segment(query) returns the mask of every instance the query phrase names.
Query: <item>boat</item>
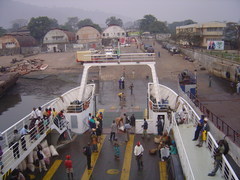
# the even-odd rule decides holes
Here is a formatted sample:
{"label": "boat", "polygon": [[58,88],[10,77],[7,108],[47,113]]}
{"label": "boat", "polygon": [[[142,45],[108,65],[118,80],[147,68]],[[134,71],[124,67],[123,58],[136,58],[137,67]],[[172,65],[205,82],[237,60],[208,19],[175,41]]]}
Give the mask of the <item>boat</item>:
{"label": "boat", "polygon": [[[141,104],[143,108],[132,107],[130,112],[141,113],[136,120],[135,131],[135,135],[130,135],[130,140],[122,147],[126,146],[125,154],[129,157],[122,162],[122,170],[108,169],[109,174],[119,173],[119,179],[129,179],[138,177],[142,179],[154,179],[159,178],[164,173],[155,173],[151,164],[146,172],[133,173],[130,169],[134,139],[139,140],[142,133],[142,125],[145,117],[149,125],[148,133],[153,135],[157,134],[157,130],[156,125],[158,117],[163,117],[164,121],[164,129],[168,134],[172,134],[177,146],[178,152],[177,158],[172,157],[171,164],[172,171],[178,174],[170,174],[174,180],[179,176],[186,179],[208,179],[207,173],[212,169],[213,154],[218,145],[211,132],[208,132],[205,148],[199,149],[195,145],[191,138],[195,128],[194,125],[199,121],[201,113],[193,103],[183,94],[179,94],[168,87],[159,83],[155,67],[155,55],[149,56],[149,53],[131,54],[109,61],[104,58],[92,63],[85,63],[80,86],[73,89],[65,93],[42,106],[42,109],[49,108],[55,108],[58,112],[63,111],[65,117],[62,119],[49,117],[40,129],[37,138],[26,137],[26,144],[27,150],[25,151],[19,147],[20,153],[20,157],[15,159],[9,146],[12,139],[14,129],[20,130],[25,124],[30,125],[31,113],[3,132],[2,131],[3,143],[3,152],[2,161],[4,165],[3,169],[4,175],[0,178],[6,178],[10,172],[19,167],[20,164],[28,158],[39,144],[47,141],[56,147],[58,141],[63,135],[68,137],[70,141],[75,138],[74,134],[82,135],[82,141],[86,140],[86,133],[89,129],[88,121],[89,113],[96,114],[99,112],[103,112],[106,124],[112,121],[112,111],[107,111],[96,109],[96,84],[87,84],[87,80],[88,72],[91,67],[108,66],[148,66],[152,74],[152,82],[144,81],[136,81],[135,84],[145,88],[140,88],[141,92],[138,98],[131,96],[128,98],[136,100],[138,104]],[[221,170],[211,179],[239,179],[224,155]],[[111,163],[103,159],[102,164],[97,165],[93,159],[93,170],[87,170],[86,166],[80,169],[76,169],[77,173],[75,175],[84,179],[91,179],[94,175],[94,170],[95,166],[104,167]],[[112,84],[109,84],[103,97],[107,95],[106,99],[110,102],[118,102],[116,96],[117,92],[111,90]],[[99,158],[109,157],[109,152],[104,154],[100,149],[107,143],[104,141],[107,135],[102,135],[102,140],[99,146],[99,152],[92,155],[95,160]],[[180,125],[177,123],[177,119],[183,108],[185,109],[188,117],[186,121]],[[65,171],[61,169],[54,179],[64,178],[61,176]],[[158,162],[160,158],[156,157],[148,160],[149,164],[154,161]],[[57,160],[52,164],[59,167],[63,160]],[[166,167],[166,162],[160,160],[159,167]],[[114,111],[115,115],[125,107],[118,106],[118,111]],[[146,150],[149,140],[141,140],[145,145]],[[105,171],[97,171],[98,177],[100,173],[105,173]],[[78,143],[70,143],[75,147]],[[78,147],[75,149],[70,152],[78,151]],[[155,169],[157,169],[158,164],[154,164]],[[80,142],[79,147],[85,145]],[[178,162],[181,167],[176,167]],[[63,154],[71,153],[63,151]],[[105,175],[105,179],[110,176]],[[113,110],[114,108],[108,108]]]}
{"label": "boat", "polygon": [[48,64],[44,64],[40,66],[40,70],[45,70],[48,66]]}

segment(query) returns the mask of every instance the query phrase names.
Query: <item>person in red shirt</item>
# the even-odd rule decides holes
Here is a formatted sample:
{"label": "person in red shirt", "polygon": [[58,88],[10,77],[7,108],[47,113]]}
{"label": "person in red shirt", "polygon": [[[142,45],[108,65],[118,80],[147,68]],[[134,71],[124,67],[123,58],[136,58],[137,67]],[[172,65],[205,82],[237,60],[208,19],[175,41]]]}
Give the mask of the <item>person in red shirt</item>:
{"label": "person in red shirt", "polygon": [[69,159],[71,158],[70,155],[66,155],[66,159],[64,164],[65,164],[66,171],[68,178],[68,179],[72,179],[73,180],[73,171],[72,164],[72,160]]}

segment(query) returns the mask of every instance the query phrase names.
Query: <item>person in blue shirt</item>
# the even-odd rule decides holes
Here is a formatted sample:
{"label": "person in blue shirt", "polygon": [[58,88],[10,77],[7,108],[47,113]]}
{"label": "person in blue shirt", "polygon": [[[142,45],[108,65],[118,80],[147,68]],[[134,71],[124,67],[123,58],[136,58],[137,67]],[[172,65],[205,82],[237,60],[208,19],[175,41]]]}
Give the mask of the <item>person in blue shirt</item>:
{"label": "person in blue shirt", "polygon": [[27,150],[26,145],[25,135],[29,134],[28,125],[26,125],[20,130],[21,140],[22,149],[25,151]]}
{"label": "person in blue shirt", "polygon": [[204,121],[205,116],[203,115],[201,115],[201,118],[198,123],[196,128],[194,136],[193,141],[196,141],[198,139],[200,131],[201,131],[202,127],[203,127]]}

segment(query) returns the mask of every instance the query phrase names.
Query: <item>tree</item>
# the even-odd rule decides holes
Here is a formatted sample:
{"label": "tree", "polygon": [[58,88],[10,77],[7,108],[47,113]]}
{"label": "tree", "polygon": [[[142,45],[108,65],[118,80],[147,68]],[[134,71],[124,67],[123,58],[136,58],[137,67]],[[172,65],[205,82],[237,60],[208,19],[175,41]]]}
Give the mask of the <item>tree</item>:
{"label": "tree", "polygon": [[202,41],[202,37],[197,33],[193,32],[184,31],[180,32],[179,32],[175,37],[177,41],[182,41],[186,42],[191,46],[200,46]]}
{"label": "tree", "polygon": [[169,32],[169,31],[165,23],[164,22],[156,21],[152,23],[149,28],[149,32],[152,33],[156,34],[157,33],[165,33]]}
{"label": "tree", "polygon": [[145,15],[143,19],[140,20],[140,24],[139,27],[141,32],[146,32],[146,31],[154,34],[159,33],[166,33],[170,31],[168,29],[165,22],[158,21],[157,18],[152,15]]}
{"label": "tree", "polygon": [[0,28],[0,37],[4,35],[7,31],[7,30],[1,27]]}
{"label": "tree", "polygon": [[58,24],[56,19],[51,19],[45,16],[41,16],[36,18],[31,18],[31,19],[28,25],[28,29],[30,30],[31,35],[35,38],[40,42],[41,42],[45,34],[50,30],[58,27]]}
{"label": "tree", "polygon": [[78,17],[69,17],[67,22],[66,22],[64,26],[66,30],[70,31],[75,32],[78,30],[78,21],[79,21]]}
{"label": "tree", "polygon": [[93,26],[94,23],[93,23],[91,19],[83,19],[85,20],[80,20],[77,25],[79,29],[85,26]]}
{"label": "tree", "polygon": [[108,26],[113,25],[117,25],[121,27],[123,26],[123,21],[119,18],[114,17],[116,16],[112,16],[106,19],[106,25]]}
{"label": "tree", "polygon": [[240,44],[239,45],[240,37],[240,25],[239,25],[236,23],[229,22],[228,24],[227,22],[226,28],[224,30],[224,39],[225,43],[228,43],[229,44],[231,49],[238,49]]}
{"label": "tree", "polygon": [[91,26],[98,30],[100,32],[102,32],[102,30],[98,24],[94,24],[92,20],[90,19],[83,19],[85,20],[80,20],[77,25],[79,29],[85,26]]}
{"label": "tree", "polygon": [[27,25],[28,23],[29,22],[25,19],[17,19],[13,21],[12,22],[12,26],[11,30],[12,32],[16,31],[20,28]]}
{"label": "tree", "polygon": [[144,32],[146,31],[150,31],[150,27],[153,23],[157,21],[157,18],[152,15],[145,15],[143,19],[141,19],[140,24],[140,28],[139,26],[140,30],[140,31]]}

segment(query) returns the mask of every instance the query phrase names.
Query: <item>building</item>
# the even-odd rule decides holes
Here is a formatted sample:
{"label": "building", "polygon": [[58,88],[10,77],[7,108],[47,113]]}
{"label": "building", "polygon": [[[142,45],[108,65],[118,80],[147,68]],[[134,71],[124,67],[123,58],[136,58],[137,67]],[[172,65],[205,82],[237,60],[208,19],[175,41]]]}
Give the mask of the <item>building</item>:
{"label": "building", "polygon": [[91,26],[84,26],[77,31],[76,36],[77,43],[82,45],[85,50],[89,49],[90,48],[98,49],[99,48],[102,46],[101,41],[101,35],[99,31],[93,27]]}
{"label": "building", "polygon": [[67,31],[60,29],[53,29],[49,31],[48,31],[44,37],[43,42],[43,46],[48,49],[45,49],[49,52],[59,52],[66,51],[68,47],[69,49],[70,47],[70,45],[76,42],[76,40],[75,33]]}
{"label": "building", "polygon": [[119,39],[127,38],[126,37],[126,31],[124,29],[117,25],[111,25],[105,29],[102,33],[102,43],[104,46],[108,46],[111,45],[116,46],[117,43]]}
{"label": "building", "polygon": [[32,36],[27,33],[15,32],[7,34],[3,35],[5,36],[0,37],[0,53],[1,55],[20,54],[30,54],[35,52],[33,51],[40,51],[37,47],[37,41]]}
{"label": "building", "polygon": [[[226,23],[214,22],[207,22],[209,23],[197,24],[193,24],[189,25],[181,26],[176,27],[176,35],[177,35],[183,32],[191,34],[194,34],[200,37],[201,37],[201,41],[200,46],[205,47],[207,47],[208,43],[208,41],[222,41],[224,38],[224,28],[226,27]],[[182,40],[181,39],[180,44],[187,44],[188,42]]]}

